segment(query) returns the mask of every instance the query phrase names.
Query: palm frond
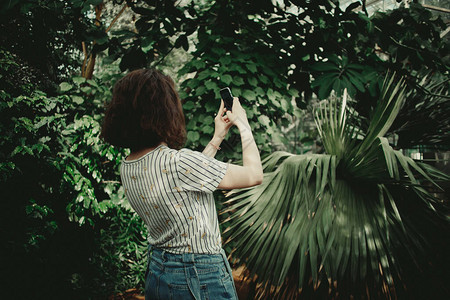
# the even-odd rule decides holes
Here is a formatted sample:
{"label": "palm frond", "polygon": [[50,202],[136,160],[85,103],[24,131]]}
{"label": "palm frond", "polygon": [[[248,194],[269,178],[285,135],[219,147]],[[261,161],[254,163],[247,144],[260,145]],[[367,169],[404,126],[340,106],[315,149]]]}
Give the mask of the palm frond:
{"label": "palm frond", "polygon": [[379,144],[385,144],[385,142],[380,140],[389,129],[397,116],[405,100],[405,85],[402,79],[395,83],[395,73],[392,77],[386,77],[384,82],[380,100],[378,101],[368,127],[367,132],[362,142],[349,153],[344,159],[345,168],[356,177],[359,170],[372,166],[375,168],[379,168],[376,164],[378,154],[376,149]]}
{"label": "palm frond", "polygon": [[414,262],[425,238],[416,232],[414,220],[408,216],[404,203],[409,203],[426,208],[428,214],[436,213],[439,208],[434,197],[426,188],[430,185],[438,186],[438,180],[449,180],[449,176],[438,171],[430,166],[415,162],[390,146],[384,135],[394,120],[404,100],[404,85],[391,79],[386,79],[383,97],[375,109],[367,132],[363,135],[361,130],[347,124],[346,99],[339,105],[337,101],[322,102],[316,112],[316,123],[328,154],[294,155],[284,152],[275,152],[264,159],[263,165],[265,172],[263,183],[254,188],[231,191],[232,197],[226,202],[228,206],[224,213],[232,214],[224,222],[230,224],[224,233],[227,243],[234,241],[233,257],[239,258],[252,274],[256,273],[261,295],[275,299],[285,299],[296,298],[300,289],[308,285],[309,278],[316,288],[324,277],[330,282],[371,285],[372,291],[378,294],[380,285],[385,296],[391,296],[392,288],[401,287],[402,269],[398,262],[403,260],[397,249],[404,249]]}

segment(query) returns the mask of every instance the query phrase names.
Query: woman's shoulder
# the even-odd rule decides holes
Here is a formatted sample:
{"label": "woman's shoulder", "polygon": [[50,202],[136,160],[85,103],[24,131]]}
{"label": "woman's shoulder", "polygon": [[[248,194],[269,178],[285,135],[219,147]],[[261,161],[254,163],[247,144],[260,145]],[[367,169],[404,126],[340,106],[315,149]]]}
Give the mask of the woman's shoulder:
{"label": "woman's shoulder", "polygon": [[178,150],[178,155],[179,159],[183,160],[185,159],[189,159],[204,160],[209,158],[201,152],[187,148],[180,148],[182,149]]}

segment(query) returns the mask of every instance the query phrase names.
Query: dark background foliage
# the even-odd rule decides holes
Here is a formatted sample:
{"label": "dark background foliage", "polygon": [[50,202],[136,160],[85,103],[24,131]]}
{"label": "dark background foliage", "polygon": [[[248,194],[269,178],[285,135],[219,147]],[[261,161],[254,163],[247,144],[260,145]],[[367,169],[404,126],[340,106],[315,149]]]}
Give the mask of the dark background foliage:
{"label": "dark background foliage", "polygon": [[[0,186],[3,207],[0,219],[2,280],[6,288],[1,293],[7,299],[19,291],[22,298],[49,299],[57,298],[82,299],[103,298],[130,288],[142,288],[146,257],[146,228],[131,210],[120,187],[118,167],[127,150],[108,147],[98,137],[104,103],[109,100],[114,82],[127,71],[143,67],[157,67],[176,77],[187,121],[188,146],[199,150],[206,145],[213,131],[212,118],[218,107],[219,89],[231,85],[233,94],[241,99],[251,121],[257,143],[263,154],[271,153],[275,143],[292,152],[313,151],[317,134],[309,129],[297,133],[299,118],[304,118],[315,98],[323,99],[334,93],[339,95],[346,87],[363,122],[368,118],[379,90],[380,80],[389,70],[405,76],[410,89],[406,103],[391,131],[394,145],[403,149],[426,146],[430,149],[448,150],[450,126],[448,92],[449,42],[438,35],[446,28],[445,22],[418,4],[368,16],[363,12],[356,12],[357,3],[346,9],[339,8],[338,1],[192,1],[183,6],[177,1],[110,1],[92,0],[54,1],[14,0],[0,4],[0,148]],[[238,135],[234,131],[224,143],[219,159],[236,161],[240,156]],[[218,194],[218,208],[222,207],[222,196]],[[295,132],[286,130],[295,123]]]}

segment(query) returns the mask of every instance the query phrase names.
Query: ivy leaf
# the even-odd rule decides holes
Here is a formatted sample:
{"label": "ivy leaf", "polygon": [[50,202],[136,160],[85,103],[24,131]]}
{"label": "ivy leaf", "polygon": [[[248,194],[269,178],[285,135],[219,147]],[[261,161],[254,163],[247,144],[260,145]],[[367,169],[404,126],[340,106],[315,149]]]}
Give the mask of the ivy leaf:
{"label": "ivy leaf", "polygon": [[194,108],[195,106],[194,102],[190,101],[186,101],[188,102],[184,103],[183,108],[186,110],[190,110]]}
{"label": "ivy leaf", "polygon": [[190,131],[187,134],[187,139],[192,142],[195,142],[199,140],[200,136],[200,134],[198,132]]}
{"label": "ivy leaf", "polygon": [[210,140],[210,138],[205,136],[202,136],[200,139],[200,144],[205,147],[207,146]]}
{"label": "ivy leaf", "polygon": [[203,61],[199,60],[194,60],[191,62],[192,66],[193,66],[198,70],[203,68],[205,67],[205,63]]}
{"label": "ivy leaf", "polygon": [[270,127],[270,120],[266,115],[262,115],[258,117],[258,121],[263,125],[266,127]]}
{"label": "ivy leaf", "polygon": [[214,122],[214,118],[211,116],[207,116],[207,117],[203,119],[203,123],[206,124],[212,124]]}
{"label": "ivy leaf", "polygon": [[246,100],[254,100],[256,99],[256,95],[253,91],[249,90],[245,90],[242,95]]}
{"label": "ivy leaf", "polygon": [[154,43],[153,39],[147,37],[143,39],[141,43],[141,49],[144,53],[148,53],[149,51],[153,49],[153,45]]}
{"label": "ivy leaf", "polygon": [[205,134],[212,134],[214,132],[214,128],[208,125],[207,125],[203,127],[202,130]]}
{"label": "ivy leaf", "polygon": [[227,65],[231,63],[231,58],[228,56],[224,56],[220,58],[219,61],[221,64],[222,65]]}
{"label": "ivy leaf", "polygon": [[[219,106],[218,104],[212,101],[208,101],[205,105],[206,112],[216,112],[214,111],[218,110]],[[219,103],[220,105],[220,102]]]}
{"label": "ivy leaf", "polygon": [[251,85],[255,87],[257,87],[258,83],[257,79],[253,77],[249,77],[251,78],[247,78],[247,80],[249,83]]}
{"label": "ivy leaf", "polygon": [[75,95],[71,96],[72,99],[75,104],[80,105],[84,102],[84,99],[80,96]]}
{"label": "ivy leaf", "polygon": [[86,80],[84,77],[78,76],[76,76],[72,78],[72,80],[75,84],[79,84],[78,85],[83,83],[87,81]]}
{"label": "ivy leaf", "polygon": [[240,88],[238,88],[232,87],[232,93],[234,97],[238,97],[242,95],[242,92]]}
{"label": "ivy leaf", "polygon": [[228,67],[230,71],[236,71],[241,74],[246,74],[247,72],[238,64],[233,64]]}
{"label": "ivy leaf", "polygon": [[263,75],[259,75],[258,77],[262,83],[267,84],[269,83],[269,80],[267,76]]}
{"label": "ivy leaf", "polygon": [[193,130],[196,128],[196,121],[195,119],[191,119],[191,121],[190,119],[186,126],[186,128],[188,131]]}
{"label": "ivy leaf", "polygon": [[218,87],[216,83],[211,81],[207,81],[205,84],[206,88],[210,90],[214,90],[218,89]]}
{"label": "ivy leaf", "polygon": [[257,72],[257,68],[255,64],[246,64],[247,69],[251,71],[252,73],[256,73]]}
{"label": "ivy leaf", "polygon": [[295,97],[299,97],[299,91],[295,89],[292,88],[288,90],[288,92],[291,96]]}
{"label": "ivy leaf", "polygon": [[237,78],[236,76],[233,80],[233,84],[237,86],[240,86],[244,84],[244,82],[242,78],[237,76]]}
{"label": "ivy leaf", "polygon": [[267,98],[272,101],[275,100],[276,97],[274,93],[273,89],[269,88],[267,92]]}
{"label": "ivy leaf", "polygon": [[196,96],[200,96],[204,94],[206,90],[205,86],[199,86],[195,91],[196,93],[195,94]]}
{"label": "ivy leaf", "polygon": [[283,98],[283,99],[280,100],[282,109],[284,110],[282,111],[288,111],[289,107],[289,104],[287,100]]}
{"label": "ivy leaf", "polygon": [[233,80],[232,76],[227,74],[225,76],[224,74],[221,78],[221,81],[225,83],[227,85],[229,85]]}
{"label": "ivy leaf", "polygon": [[59,88],[60,86],[60,91],[63,92],[64,92],[68,91],[73,88],[73,85],[70,84],[66,82],[62,82],[61,84],[60,82]]}
{"label": "ivy leaf", "polygon": [[260,87],[256,87],[255,92],[257,95],[261,96],[265,96],[265,94],[264,90]]}
{"label": "ivy leaf", "polygon": [[215,73],[210,70],[205,70],[201,72],[200,71],[198,78],[200,80],[207,79],[205,78],[211,77],[212,73],[213,74]]}
{"label": "ivy leaf", "polygon": [[81,88],[81,91],[84,93],[88,94],[92,92],[94,90],[89,86],[85,86]]}

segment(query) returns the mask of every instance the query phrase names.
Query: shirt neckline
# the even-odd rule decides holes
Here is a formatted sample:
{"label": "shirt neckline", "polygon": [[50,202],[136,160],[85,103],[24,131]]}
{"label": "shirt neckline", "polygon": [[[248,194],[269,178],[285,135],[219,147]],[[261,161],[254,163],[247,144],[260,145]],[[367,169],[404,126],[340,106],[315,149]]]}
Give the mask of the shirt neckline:
{"label": "shirt neckline", "polygon": [[123,158],[123,162],[126,163],[132,163],[137,162],[143,159],[148,156],[152,153],[159,149],[159,148],[166,147],[164,144],[161,144],[157,146],[157,147],[141,156],[141,157],[131,160],[126,160],[126,158]]}

